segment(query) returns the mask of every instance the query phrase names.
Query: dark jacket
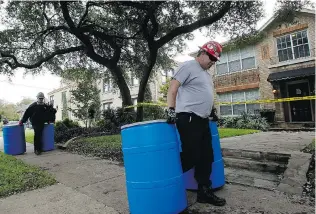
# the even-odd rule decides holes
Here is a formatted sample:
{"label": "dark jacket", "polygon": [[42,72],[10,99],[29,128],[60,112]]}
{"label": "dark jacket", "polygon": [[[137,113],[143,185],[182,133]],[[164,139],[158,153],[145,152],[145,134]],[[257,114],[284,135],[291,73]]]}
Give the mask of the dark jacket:
{"label": "dark jacket", "polygon": [[[25,123],[29,118],[32,125],[44,124],[46,122],[55,122],[50,119],[52,119],[51,114],[53,108],[52,107],[47,105],[48,104],[44,104],[40,105],[36,103],[38,102],[34,102],[27,108],[21,120],[22,123]],[[54,112],[54,116],[55,114],[57,112]]]}
{"label": "dark jacket", "polygon": [[47,117],[49,118],[47,118],[49,122],[55,122],[56,118],[56,114],[57,110],[55,108],[54,109],[52,105],[48,105],[48,107],[47,112],[48,110]]}

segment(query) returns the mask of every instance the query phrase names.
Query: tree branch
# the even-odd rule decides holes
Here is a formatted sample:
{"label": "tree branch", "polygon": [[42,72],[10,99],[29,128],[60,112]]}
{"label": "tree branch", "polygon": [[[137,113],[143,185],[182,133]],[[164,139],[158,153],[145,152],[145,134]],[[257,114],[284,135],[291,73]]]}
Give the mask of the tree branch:
{"label": "tree branch", "polygon": [[150,20],[150,18],[149,14],[146,14],[144,21],[142,24],[142,30],[144,38],[148,41],[149,39],[149,33],[147,28],[149,20]]}
{"label": "tree branch", "polygon": [[80,27],[83,23],[84,22],[86,17],[87,17],[89,8],[92,4],[90,3],[92,2],[87,2],[86,5],[85,13],[84,14],[81,18],[78,24],[78,27]]}
{"label": "tree branch", "polygon": [[71,29],[75,29],[76,27],[72,19],[71,19],[67,5],[67,2],[63,1],[60,2],[60,3],[63,15],[64,18],[68,25]]}
{"label": "tree branch", "polygon": [[123,6],[128,6],[142,10],[146,10],[148,9],[145,3],[139,3],[132,1],[120,1],[122,2],[118,2]]}
{"label": "tree branch", "polygon": [[219,20],[223,17],[224,17],[226,13],[230,10],[230,7],[232,2],[230,1],[226,1],[223,7],[218,12],[211,16],[206,18],[201,19],[191,24],[179,27],[176,28],[172,30],[167,34],[156,41],[159,48],[170,41],[174,38],[182,34],[188,33],[193,31],[201,27],[203,27],[211,24]]}
{"label": "tree branch", "polygon": [[70,16],[68,8],[67,3],[66,1],[61,1],[60,3],[63,15],[63,16],[69,27],[71,32],[84,44],[86,45],[87,51],[88,52],[95,53],[94,50],[93,46],[90,41],[88,36],[84,35],[80,29],[76,27],[73,21]]}
{"label": "tree branch", "polygon": [[62,11],[64,18],[66,21],[72,32],[85,46],[87,55],[92,59],[98,62],[103,65],[106,65],[110,61],[105,58],[97,54],[94,50],[94,48],[88,36],[83,34],[83,30],[80,28],[76,28],[75,24],[74,23],[69,14],[68,5],[67,7],[67,2],[63,1],[60,2],[60,3]]}
{"label": "tree branch", "polygon": [[94,27],[102,29],[104,32],[101,32],[103,33],[109,37],[111,37],[119,39],[124,39],[122,40],[126,39],[127,40],[132,39],[136,39],[136,36],[140,34],[143,31],[141,30],[140,30],[133,35],[129,37],[122,36],[118,35],[112,35],[104,33],[111,30],[115,31],[115,29],[108,29],[104,27],[94,23],[90,23],[92,24],[87,24],[81,27],[82,30],[83,28],[85,32],[88,32],[89,30],[89,28],[93,28]]}
{"label": "tree branch", "polygon": [[43,5],[43,15],[47,22],[48,27],[50,25],[50,21],[45,11],[46,7],[46,2],[44,2]]}
{"label": "tree branch", "polygon": [[34,32],[34,37],[36,33],[38,36],[35,39],[33,43],[31,44],[29,48],[32,48],[39,39],[47,33],[47,34],[44,38],[45,40],[46,36],[48,35],[54,31],[62,30],[66,30],[65,31],[70,33],[73,34],[68,27],[64,26],[51,26],[44,30],[39,32],[35,33]]}
{"label": "tree branch", "polygon": [[150,37],[154,39],[154,38],[158,31],[159,26],[158,24],[155,16],[153,12],[152,14],[151,12],[150,19],[153,25],[153,28],[149,35]]}
{"label": "tree branch", "polygon": [[10,69],[15,69],[19,67],[27,68],[28,69],[32,69],[36,68],[40,66],[45,62],[53,58],[57,55],[62,55],[68,53],[84,50],[84,46],[78,46],[76,47],[72,47],[60,50],[56,50],[56,51],[35,63],[30,65],[19,63],[16,57],[16,56],[13,55],[8,53],[0,52],[0,56],[5,58],[9,58],[13,60],[15,64],[11,63],[9,60],[5,60],[2,62],[7,64],[12,68]]}
{"label": "tree branch", "polygon": [[106,34],[105,33],[94,30],[91,30],[88,32],[93,33],[91,34],[99,38],[104,41],[108,42],[110,46],[114,49],[118,48],[118,47],[113,37]]}

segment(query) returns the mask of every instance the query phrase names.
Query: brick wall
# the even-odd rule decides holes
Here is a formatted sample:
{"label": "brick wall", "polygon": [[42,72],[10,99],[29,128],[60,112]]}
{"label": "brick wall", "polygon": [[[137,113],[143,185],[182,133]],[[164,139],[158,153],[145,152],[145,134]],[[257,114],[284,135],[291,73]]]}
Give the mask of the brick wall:
{"label": "brick wall", "polygon": [[[273,88],[271,84],[267,81],[268,75],[269,77],[270,72],[268,67],[270,66],[270,57],[272,56],[272,52],[271,52],[273,45],[272,38],[273,40],[272,34],[267,33],[265,39],[256,45],[256,58],[259,72],[260,76],[259,91],[260,95],[260,99],[274,99],[275,97],[273,93]],[[260,104],[261,108],[273,109],[277,108],[276,107],[274,103],[268,103],[266,104]]]}
{"label": "brick wall", "polygon": [[247,90],[245,89],[258,88],[259,86],[259,73],[258,69],[251,69],[253,70],[249,70],[235,73],[228,75],[216,76],[214,80],[214,85],[217,93],[222,93],[230,91]]}
{"label": "brick wall", "polygon": [[301,30],[308,28],[308,24],[306,23],[302,23],[304,24],[297,24],[293,26],[283,28],[273,31],[273,36],[275,37],[290,33]]}
{"label": "brick wall", "polygon": [[[306,14],[299,14],[296,18],[297,23],[293,25],[282,24],[284,25],[273,24],[266,30],[266,37],[255,46],[256,53],[257,69],[250,71],[244,71],[229,75],[217,76],[215,74],[215,65],[210,70],[211,75],[213,76],[214,86],[215,102],[217,97],[215,93],[221,93],[229,91],[247,89],[245,88],[259,87],[260,99],[272,99],[281,97],[280,93],[273,94],[273,88],[280,92],[280,85],[276,84],[273,85],[266,80],[271,72],[278,72],[298,68],[315,66],[315,61],[304,62],[291,65],[278,66],[277,68],[270,68],[277,56],[277,49],[275,36],[279,36],[285,34],[298,30],[304,29],[308,28],[308,38],[312,55],[315,56],[315,17],[312,15],[304,13]],[[270,103],[268,104],[261,104],[261,108],[269,108],[276,109],[276,121],[284,121],[284,103]]]}
{"label": "brick wall", "polygon": [[[257,63],[259,67],[260,77],[260,93],[261,99],[265,99],[282,98],[280,93],[273,94],[273,87],[271,83],[267,81],[269,74],[273,72],[281,72],[286,70],[290,70],[299,68],[315,66],[315,60],[306,62],[285,65],[272,68],[271,67],[272,64],[278,65],[278,62],[274,62],[278,59],[277,55],[277,51],[276,40],[275,36],[279,36],[285,34],[298,30],[308,29],[308,37],[312,56],[315,56],[315,19],[312,15],[301,14],[296,17],[297,24],[290,26],[284,24],[280,26],[275,24],[273,25],[267,30],[265,39],[256,45]],[[276,108],[276,121],[284,121],[284,105],[287,105],[287,103],[276,103],[274,104],[262,104],[261,107],[266,108]],[[274,87],[277,91],[281,91],[280,86],[277,82]]]}
{"label": "brick wall", "polygon": [[216,82],[215,84],[216,76],[215,67],[217,66],[213,65],[209,70],[209,72],[211,76],[214,83],[214,94],[213,92],[214,96],[214,105],[218,110],[219,113],[219,105],[215,104],[218,100],[217,99],[217,92],[215,86]]}

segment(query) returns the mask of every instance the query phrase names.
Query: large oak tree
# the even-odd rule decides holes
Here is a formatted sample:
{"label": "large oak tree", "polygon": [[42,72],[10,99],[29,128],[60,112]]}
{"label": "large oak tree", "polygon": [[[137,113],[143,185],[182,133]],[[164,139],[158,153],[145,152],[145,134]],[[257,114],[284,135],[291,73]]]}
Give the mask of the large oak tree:
{"label": "large oak tree", "polygon": [[[8,28],[0,32],[0,73],[12,74],[16,68],[25,68],[34,73],[41,71],[44,66],[55,74],[61,74],[63,70],[79,67],[99,68],[106,67],[120,90],[123,106],[132,105],[128,79],[126,75],[130,72],[140,79],[138,103],[143,102],[147,85],[154,70],[165,69],[172,67],[172,58],[177,52],[181,52],[185,46],[185,40],[193,38],[193,31],[206,27],[208,34],[212,39],[217,33],[224,33],[232,38],[242,36],[255,31],[256,24],[263,15],[263,6],[261,1],[147,1],[124,1],[120,2],[110,1],[78,1],[72,2],[62,1],[58,2],[40,1],[11,1],[4,8],[6,14],[1,18]],[[290,3],[286,1],[279,1],[282,13],[286,14],[294,8],[299,9],[304,3],[300,1]],[[142,120],[143,110],[140,106],[137,110],[137,120]]]}

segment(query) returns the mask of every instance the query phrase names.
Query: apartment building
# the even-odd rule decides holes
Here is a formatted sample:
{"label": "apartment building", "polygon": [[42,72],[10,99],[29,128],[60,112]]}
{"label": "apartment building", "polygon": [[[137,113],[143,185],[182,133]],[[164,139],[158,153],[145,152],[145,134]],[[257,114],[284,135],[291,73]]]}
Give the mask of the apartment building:
{"label": "apartment building", "polygon": [[56,121],[61,120],[66,118],[73,119],[74,119],[73,113],[67,109],[70,108],[74,108],[73,104],[71,102],[71,91],[75,89],[75,84],[64,79],[62,79],[60,83],[60,87],[48,93],[48,97],[49,101],[54,103],[54,107],[57,109],[56,116]]}
{"label": "apartment building", "polygon": [[[217,101],[227,102],[248,101],[262,99],[272,99],[292,97],[302,97],[315,95],[315,11],[305,9],[297,13],[294,24],[278,24],[274,16],[261,27],[260,32],[264,34],[264,38],[251,45],[245,46],[238,49],[231,49],[223,53],[220,61],[210,71],[213,77],[215,90]],[[299,100],[301,101],[274,103],[256,104],[220,105],[217,106],[221,116],[228,116],[239,115],[243,112],[253,113],[257,110],[262,109],[271,109],[275,110],[276,121],[283,122],[302,122],[315,121],[315,104],[314,100]],[[229,40],[224,46],[230,44]]]}
{"label": "apartment building", "polygon": [[[70,108],[75,109],[75,106],[71,102],[71,91],[75,89],[75,84],[72,83],[63,79],[59,88],[48,93],[49,101],[54,101],[54,107],[58,110],[56,114],[56,121],[65,119],[63,118],[68,118],[73,120],[77,120],[71,112],[66,109]],[[101,110],[105,110],[109,108],[116,108],[122,106],[122,101],[119,89],[115,87],[113,81],[110,79],[99,79],[96,83],[100,91]],[[149,86],[151,93],[152,97],[152,101],[157,101],[162,96],[159,92],[161,86],[166,83],[167,78],[171,77],[173,75],[173,71],[172,70],[166,71],[155,72],[152,79],[149,80]],[[139,80],[131,75],[129,75],[129,87],[133,104],[136,105],[137,101],[139,85]]]}

